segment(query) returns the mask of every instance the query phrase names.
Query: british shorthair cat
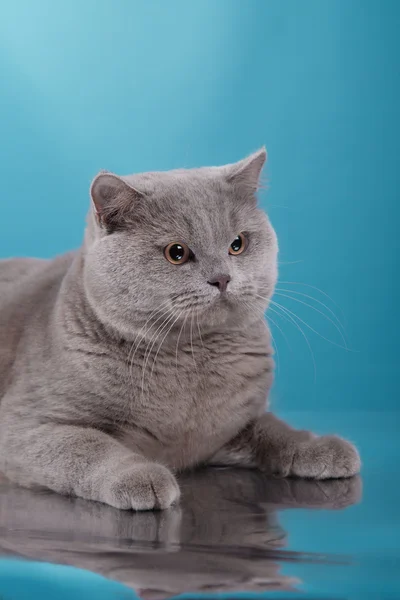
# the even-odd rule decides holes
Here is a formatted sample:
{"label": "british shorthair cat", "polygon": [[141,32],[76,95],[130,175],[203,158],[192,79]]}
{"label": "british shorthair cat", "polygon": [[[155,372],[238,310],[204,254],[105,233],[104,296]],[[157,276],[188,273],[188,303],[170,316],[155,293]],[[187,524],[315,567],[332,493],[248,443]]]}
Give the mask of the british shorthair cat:
{"label": "british shorthair cat", "polygon": [[277,237],[266,215],[257,205],[256,193],[266,153],[263,149],[237,163],[225,166],[147,173],[123,177],[106,172],[99,173],[91,185],[91,207],[83,245],[79,251],[50,260],[14,259],[0,261],[0,468],[7,477],[25,486],[43,486],[59,492],[105,503],[121,509],[165,509],[178,500],[180,493],[175,473],[199,465],[236,465],[260,469],[269,474],[321,479],[354,476],[360,469],[358,450],[342,438],[294,430],[268,411],[268,396],[274,369],[269,330],[263,318],[277,282]]}

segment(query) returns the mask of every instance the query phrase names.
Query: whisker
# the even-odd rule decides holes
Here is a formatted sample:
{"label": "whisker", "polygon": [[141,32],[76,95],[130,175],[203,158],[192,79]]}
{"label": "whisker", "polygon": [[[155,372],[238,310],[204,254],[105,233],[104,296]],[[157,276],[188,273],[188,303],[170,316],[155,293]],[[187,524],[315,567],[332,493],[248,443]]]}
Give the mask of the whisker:
{"label": "whisker", "polygon": [[193,327],[194,313],[192,313],[190,327],[190,343],[191,349],[194,365],[197,372],[197,367],[194,354],[193,343]]}
{"label": "whisker", "polygon": [[170,301],[170,299],[166,299],[162,304],[152,311],[146,321],[142,327],[136,335],[134,341],[134,343],[140,334],[146,327],[150,320],[164,308],[164,307],[169,305]]}
{"label": "whisker", "polygon": [[316,290],[332,302],[340,311],[343,315],[343,312],[340,306],[325,292],[319,288],[313,285],[299,282],[289,281],[279,281],[279,284],[292,285],[298,285],[310,288]]}
{"label": "whisker", "polygon": [[197,325],[199,336],[203,349],[204,349],[204,345],[201,333],[199,321],[198,313],[196,310],[196,317]]}
{"label": "whisker", "polygon": [[[133,364],[134,358],[139,347],[141,343],[145,338],[147,334],[151,329],[154,326],[162,319],[167,315],[163,310],[163,306],[169,303],[169,301],[165,301],[157,310],[152,312],[150,316],[147,320],[145,324],[135,338],[135,339],[129,352],[127,360],[129,367],[129,373],[132,387],[133,385]],[[157,315],[162,310],[162,314],[146,329],[146,326],[152,317]],[[140,336],[140,333],[144,330],[143,334]],[[171,308],[167,311],[170,312]],[[138,339],[139,336],[141,337]]]}
{"label": "whisker", "polygon": [[285,292],[299,296],[301,296],[309,299],[324,307],[333,317],[341,328],[344,334],[346,334],[346,330],[343,324],[333,310],[329,306],[318,299],[310,295],[305,293],[283,288],[276,288],[276,291]]}
{"label": "whisker", "polygon": [[153,335],[147,346],[144,356],[143,363],[142,371],[141,396],[142,399],[144,392],[144,383],[147,364],[153,348],[157,340],[157,339],[175,316],[177,312],[173,311],[172,315],[167,316],[166,318]]}
{"label": "whisker", "polygon": [[[317,373],[316,370],[316,363],[314,354],[310,343],[304,331],[293,317],[290,310],[284,307],[277,303],[271,300],[272,304],[284,312],[284,316],[291,322],[293,323],[300,332],[305,340],[309,349],[312,358],[314,374],[314,385],[316,382]],[[278,314],[280,313],[275,313]]]}
{"label": "whisker", "polygon": [[[132,391],[132,396],[131,401],[128,405],[130,414],[132,413],[134,388],[134,381],[133,377],[134,365],[134,359],[137,351],[141,343],[145,338],[147,334],[151,329],[158,321],[166,316],[166,314],[163,310],[164,307],[169,304],[169,300],[166,300],[156,309],[151,312],[144,325],[139,331],[135,337],[128,354],[127,361],[128,369],[128,373],[131,385]],[[146,329],[146,327],[150,320],[154,317],[161,312],[163,313]],[[141,335],[142,331],[144,333]]]}
{"label": "whisker", "polygon": [[298,260],[292,261],[278,261],[278,265],[289,265],[298,264],[304,262],[304,260],[302,259]]}
{"label": "whisker", "polygon": [[187,313],[185,317],[180,330],[177,338],[176,349],[176,372],[178,368],[178,348],[180,339],[186,323],[189,313]]}
{"label": "whisker", "polygon": [[272,344],[275,350],[277,361],[277,372],[281,371],[280,370],[280,362],[278,346],[276,341],[271,330],[265,320],[265,312],[261,315],[257,314],[257,312],[252,305],[244,301],[243,303],[255,317],[256,321],[261,321],[267,330],[269,335],[270,335]]}
{"label": "whisker", "polygon": [[[132,345],[127,358],[127,359],[128,364],[131,358],[131,353],[141,333],[145,330],[147,325],[151,319],[163,310],[164,306],[169,304],[170,300],[166,300],[156,309],[151,312],[145,323],[142,327],[137,333],[132,343]],[[140,338],[139,343],[145,336],[147,332],[151,327],[146,331],[145,331],[143,336]],[[158,319],[153,325],[159,320],[160,319]],[[138,349],[136,348],[135,352]]]}
{"label": "whisker", "polygon": [[[291,350],[291,346],[290,345],[287,337],[282,328],[267,314],[266,317],[268,321],[268,318],[279,331],[285,340],[290,350]],[[271,307],[269,307],[269,311],[271,311],[279,316],[281,315]]]}
{"label": "whisker", "polygon": [[273,346],[275,349],[276,356],[277,360],[276,369],[278,374],[280,371],[280,359],[278,347],[276,340],[270,328],[266,324],[264,319],[262,319],[263,324],[264,323],[268,330]]}
{"label": "whisker", "polygon": [[342,332],[342,331],[334,321],[323,312],[310,304],[303,301],[297,298],[294,298],[287,294],[283,294],[276,291],[276,295],[290,299],[293,301],[300,303],[312,309],[323,316],[325,318],[330,322],[332,323],[332,324],[338,332],[344,344],[344,349],[349,350],[348,345],[347,347],[347,342]]}
{"label": "whisker", "polygon": [[149,382],[151,380],[156,362],[157,357],[164,342],[166,338],[170,332],[175,323],[177,322],[181,315],[182,315],[183,311],[180,311],[167,330],[167,331],[163,337],[161,342],[154,357],[152,367],[149,378]]}
{"label": "whisker", "polygon": [[[256,294],[259,297],[265,300],[269,300],[269,302],[275,305],[288,311],[294,316],[305,326],[309,329],[319,337],[330,343],[335,346],[349,352],[355,352],[346,346],[344,346],[325,337],[297,315],[297,314],[282,306],[273,301],[263,297]],[[330,319],[326,315],[325,316],[329,321]]]}

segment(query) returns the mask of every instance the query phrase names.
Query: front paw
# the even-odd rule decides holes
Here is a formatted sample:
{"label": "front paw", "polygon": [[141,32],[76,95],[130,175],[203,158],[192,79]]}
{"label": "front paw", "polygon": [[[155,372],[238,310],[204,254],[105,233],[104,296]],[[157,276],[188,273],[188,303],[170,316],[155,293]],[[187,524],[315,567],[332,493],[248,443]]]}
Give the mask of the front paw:
{"label": "front paw", "polygon": [[166,509],[179,499],[180,493],[179,487],[174,476],[168,469],[161,465],[154,463],[142,463],[125,469],[115,474],[110,474],[110,478],[105,484],[101,499],[105,503],[120,509],[146,510],[161,509]]}
{"label": "front paw", "polygon": [[356,448],[350,443],[336,436],[321,436],[306,442],[300,443],[297,447],[293,459],[291,475],[304,478],[320,479],[341,478],[354,476],[359,473],[361,465],[359,454]]}

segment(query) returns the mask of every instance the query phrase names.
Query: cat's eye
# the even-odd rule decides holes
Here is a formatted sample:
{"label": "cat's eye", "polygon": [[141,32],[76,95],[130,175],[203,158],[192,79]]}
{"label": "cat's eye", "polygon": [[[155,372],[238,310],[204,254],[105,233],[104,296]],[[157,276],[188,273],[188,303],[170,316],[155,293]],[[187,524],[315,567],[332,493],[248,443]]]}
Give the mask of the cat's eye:
{"label": "cat's eye", "polygon": [[229,248],[229,254],[234,255],[238,255],[240,254],[245,250],[246,246],[246,239],[244,234],[240,232],[235,238],[231,244]]}
{"label": "cat's eye", "polygon": [[165,247],[164,251],[164,255],[167,260],[172,264],[176,265],[180,265],[186,263],[189,259],[191,254],[190,250],[186,244],[178,242],[172,242]]}

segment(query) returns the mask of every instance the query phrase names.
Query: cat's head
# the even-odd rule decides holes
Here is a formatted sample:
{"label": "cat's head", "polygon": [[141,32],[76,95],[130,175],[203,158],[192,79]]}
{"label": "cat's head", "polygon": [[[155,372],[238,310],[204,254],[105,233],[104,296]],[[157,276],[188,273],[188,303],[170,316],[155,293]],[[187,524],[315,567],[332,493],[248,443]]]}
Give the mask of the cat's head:
{"label": "cat's head", "polygon": [[160,325],[169,317],[168,327],[181,327],[184,320],[198,322],[204,328],[224,325],[243,326],[261,317],[273,292],[277,276],[277,242],[275,233],[265,213],[257,207],[256,193],[262,168],[266,158],[265,148],[237,163],[225,166],[147,173],[121,177],[102,171],[94,180],[91,187],[92,211],[87,237],[85,263],[85,285],[89,300],[101,319],[127,337],[141,328]]}

